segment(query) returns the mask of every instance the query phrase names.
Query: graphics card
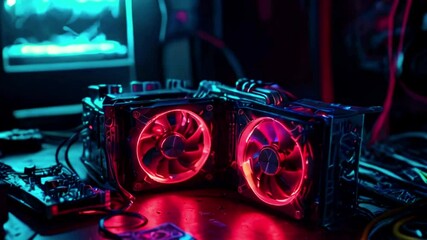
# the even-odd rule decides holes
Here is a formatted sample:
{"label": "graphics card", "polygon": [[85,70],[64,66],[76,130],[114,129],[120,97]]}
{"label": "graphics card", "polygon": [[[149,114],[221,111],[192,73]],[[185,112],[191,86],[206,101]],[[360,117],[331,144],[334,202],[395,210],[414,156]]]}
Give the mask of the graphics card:
{"label": "graphics card", "polygon": [[199,184],[219,179],[227,186],[232,186],[245,198],[296,219],[312,219],[327,227],[339,220],[339,216],[351,214],[357,204],[358,165],[363,136],[364,114],[378,110],[374,108],[361,108],[328,103],[307,99],[297,99],[276,84],[240,79],[233,88],[214,81],[202,81],[196,91],[187,89],[178,81],[168,82],[166,88],[160,89],[160,83],[133,83],[130,93],[120,93],[115,86],[96,86],[97,96],[84,99],[84,122],[87,127],[84,156],[88,163],[97,167],[104,176],[123,185],[128,191],[139,191],[170,186]]}
{"label": "graphics card", "polygon": [[213,94],[233,102],[234,136],[234,157],[229,160],[229,164],[234,170],[238,177],[237,191],[245,197],[296,219],[310,219],[318,221],[323,227],[332,225],[343,216],[353,213],[357,203],[358,164],[363,134],[364,114],[376,110],[372,108],[360,108],[326,103],[308,99],[295,100],[293,96],[288,94],[277,85],[248,80],[238,80],[236,90],[216,82],[202,81],[199,91],[207,94]]}
{"label": "graphics card", "polygon": [[[213,172],[219,164],[216,163],[215,153],[216,135],[217,131],[214,120],[216,109],[216,100],[211,98],[196,99],[192,97],[193,91],[186,89],[180,81],[170,80],[165,88],[160,89],[160,83],[133,83],[132,87],[133,91],[126,93],[119,92],[111,94],[98,95],[94,98],[86,98],[84,101],[88,140],[85,144],[85,153],[88,164],[92,163],[107,178],[117,181],[128,190],[135,192],[177,184],[188,185],[198,182],[211,181],[214,176]],[[98,92],[105,92],[97,87]]]}

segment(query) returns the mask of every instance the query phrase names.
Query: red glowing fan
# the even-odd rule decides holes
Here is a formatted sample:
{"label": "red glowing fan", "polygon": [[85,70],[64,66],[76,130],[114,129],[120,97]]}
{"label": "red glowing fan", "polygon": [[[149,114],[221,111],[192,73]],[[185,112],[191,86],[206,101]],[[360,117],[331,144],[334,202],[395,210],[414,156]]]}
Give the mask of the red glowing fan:
{"label": "red glowing fan", "polygon": [[201,117],[193,112],[182,109],[175,109],[158,114],[149,120],[140,133],[138,138],[136,151],[139,164],[144,171],[153,180],[160,183],[176,183],[185,181],[191,178],[197,174],[203,166],[208,158],[211,148],[211,136],[208,127]]}
{"label": "red glowing fan", "polygon": [[266,117],[261,117],[249,123],[244,130],[238,143],[237,162],[245,178],[248,185],[256,196],[262,201],[270,205],[279,206],[283,206],[292,202],[295,197],[300,193],[305,174],[305,161],[300,147],[296,140],[292,136],[291,131],[280,122],[272,118]]}

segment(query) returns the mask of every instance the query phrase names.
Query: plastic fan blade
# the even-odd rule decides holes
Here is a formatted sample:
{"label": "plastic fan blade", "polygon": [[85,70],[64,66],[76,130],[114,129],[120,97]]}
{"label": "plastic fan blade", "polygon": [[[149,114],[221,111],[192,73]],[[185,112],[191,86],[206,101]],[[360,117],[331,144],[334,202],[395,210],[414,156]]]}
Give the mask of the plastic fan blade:
{"label": "plastic fan blade", "polygon": [[257,163],[253,164],[252,171],[253,171],[253,175],[256,179],[260,179],[260,178],[263,173],[262,169],[259,162],[255,162]]}
{"label": "plastic fan blade", "polygon": [[165,178],[168,178],[170,174],[169,169],[169,161],[171,160],[164,158],[162,158],[159,162],[159,163],[156,168],[156,174]]}
{"label": "plastic fan blade", "polygon": [[139,138],[140,146],[140,147],[144,148],[148,146],[150,148],[155,145],[157,140],[156,139],[155,135],[151,134],[142,133]]}
{"label": "plastic fan blade", "polygon": [[302,170],[281,170],[277,177],[277,182],[278,184],[284,192],[288,195],[290,195],[295,191],[298,184],[302,177]]}
{"label": "plastic fan blade", "polygon": [[269,142],[266,135],[257,128],[256,127],[253,131],[251,136],[250,137],[251,140],[257,141],[264,146],[269,145]]}
{"label": "plastic fan blade", "polygon": [[268,141],[268,145],[271,146],[275,143],[278,143],[278,136],[277,138],[278,133],[274,127],[272,125],[275,123],[270,123],[268,124],[260,124],[259,127],[260,132],[263,133],[265,139]]}
{"label": "plastic fan blade", "polygon": [[181,156],[178,158],[185,160],[187,162],[193,162],[198,160],[202,154],[203,149],[199,149],[195,151],[187,151],[183,152]]}
{"label": "plastic fan blade", "polygon": [[196,131],[190,136],[187,138],[186,145],[190,146],[195,145],[196,145],[201,142],[201,138],[203,133],[203,129],[202,127],[198,127]]}
{"label": "plastic fan blade", "polygon": [[258,142],[254,141],[252,141],[248,143],[246,151],[248,157],[251,157],[253,159],[257,159],[259,156],[261,150],[263,146]]}
{"label": "plastic fan blade", "polygon": [[164,130],[165,128],[165,132],[172,130],[171,129],[171,125],[166,115],[163,115],[159,117],[155,120],[155,124],[159,124],[159,125],[163,126]]}
{"label": "plastic fan blade", "polygon": [[146,153],[143,160],[144,164],[150,168],[151,169],[156,169],[160,161],[164,158],[162,154],[154,148],[151,148],[150,150],[146,152]]}
{"label": "plastic fan blade", "polygon": [[189,171],[190,170],[194,170],[191,167],[185,166],[180,163],[177,159],[171,159],[173,160],[169,160],[169,169],[171,173],[177,174]]}
{"label": "plastic fan blade", "polygon": [[302,160],[299,149],[294,144],[294,149],[286,155],[283,158],[280,164],[281,167],[285,169],[290,169],[297,170],[302,168]]}
{"label": "plastic fan blade", "polygon": [[275,122],[272,124],[274,129],[277,134],[278,146],[282,149],[286,149],[290,147],[293,148],[294,142],[289,133],[285,131],[281,125],[276,122]]}
{"label": "plastic fan blade", "polygon": [[179,132],[186,138],[187,138],[194,134],[195,131],[197,130],[198,126],[197,127],[195,120],[191,118],[187,118],[186,127],[183,131],[184,132]]}
{"label": "plastic fan blade", "polygon": [[270,193],[270,180],[271,180],[270,176],[266,175],[267,174],[263,174],[260,176],[259,183],[259,187],[260,191],[264,192],[265,193]]}
{"label": "plastic fan blade", "polygon": [[274,199],[284,199],[290,196],[289,195],[283,188],[279,183],[280,179],[278,179],[278,176],[268,176],[271,178],[270,181],[270,190],[272,194]]}
{"label": "plastic fan blade", "polygon": [[175,118],[175,125],[173,130],[176,132],[177,132],[181,133],[180,129],[184,127],[185,126],[187,117],[186,118],[185,113],[178,111],[176,111],[174,116]]}

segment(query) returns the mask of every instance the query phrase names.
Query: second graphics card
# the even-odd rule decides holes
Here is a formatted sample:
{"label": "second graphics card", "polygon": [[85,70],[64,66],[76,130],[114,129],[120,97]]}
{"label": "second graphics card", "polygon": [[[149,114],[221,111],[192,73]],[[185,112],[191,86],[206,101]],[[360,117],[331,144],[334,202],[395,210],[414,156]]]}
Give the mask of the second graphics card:
{"label": "second graphics card", "polygon": [[351,214],[357,204],[358,165],[363,136],[364,115],[373,109],[331,104],[308,99],[297,99],[275,84],[268,84],[257,81],[241,79],[232,87],[213,81],[202,81],[196,91],[185,88],[184,83],[177,80],[169,80],[163,89],[158,82],[132,82],[130,92],[123,93],[120,86],[114,85],[92,86],[93,94],[83,100],[85,132],[83,158],[99,177],[107,181],[113,181],[132,193],[173,186],[220,184],[231,185],[244,198],[280,212],[295,219],[314,219],[324,226],[332,225],[337,220],[337,216]]}

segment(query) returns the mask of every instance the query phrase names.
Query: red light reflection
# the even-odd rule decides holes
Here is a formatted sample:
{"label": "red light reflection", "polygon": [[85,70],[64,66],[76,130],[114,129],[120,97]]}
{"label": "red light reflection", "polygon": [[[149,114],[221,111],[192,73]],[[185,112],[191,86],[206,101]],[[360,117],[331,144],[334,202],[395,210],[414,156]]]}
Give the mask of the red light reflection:
{"label": "red light reflection", "polygon": [[214,239],[278,239],[282,240],[291,239],[302,239],[308,237],[316,237],[310,239],[318,239],[319,232],[310,231],[285,217],[276,216],[268,212],[242,202],[235,191],[220,189],[195,189],[183,191],[171,191],[159,193],[146,193],[137,197],[137,200],[130,210],[139,212],[148,218],[148,224],[141,229],[146,230],[168,222],[172,223],[179,227],[197,239],[209,240]]}
{"label": "red light reflection", "polygon": [[286,229],[283,229],[283,224],[278,223],[275,219],[268,215],[264,213],[252,212],[247,213],[241,213],[235,218],[231,227],[233,229],[244,229],[239,231],[233,231],[224,239],[234,239],[257,240],[262,239],[275,240],[279,240],[294,239],[286,234]]}

